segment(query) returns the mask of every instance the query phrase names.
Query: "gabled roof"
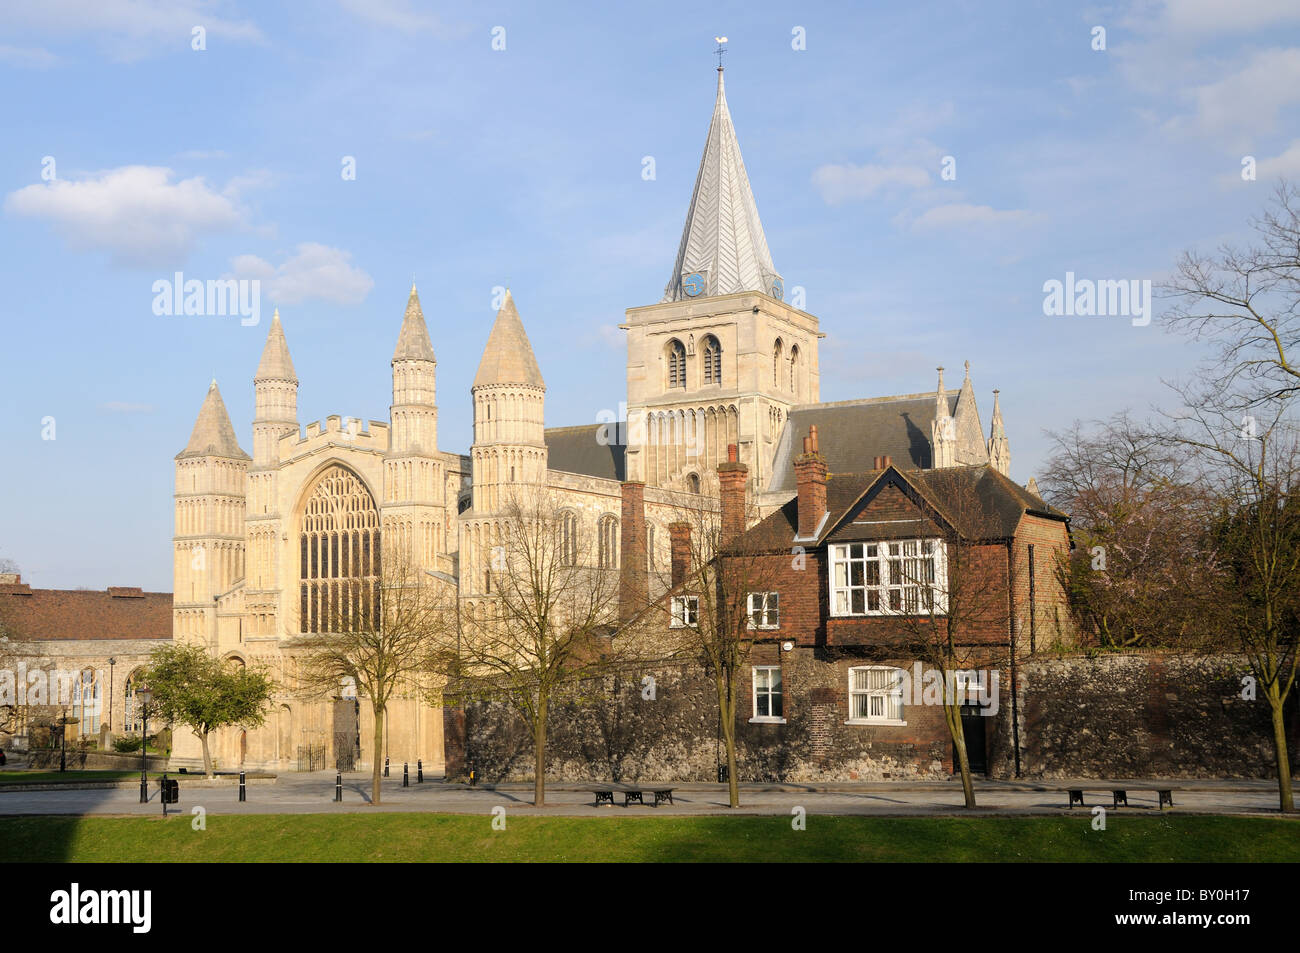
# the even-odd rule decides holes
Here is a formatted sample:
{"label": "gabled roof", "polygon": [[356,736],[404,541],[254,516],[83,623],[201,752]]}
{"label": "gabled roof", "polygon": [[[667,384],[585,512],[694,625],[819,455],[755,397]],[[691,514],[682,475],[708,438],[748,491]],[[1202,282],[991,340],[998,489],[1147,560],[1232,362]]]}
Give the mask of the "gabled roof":
{"label": "gabled roof", "polygon": [[176,459],[200,456],[211,456],[247,460],[252,459],[240,447],[215,379],[211,383],[199,413],[191,436],[184,450],[177,455]]}
{"label": "gabled roof", "polygon": [[573,473],[622,482],[625,478],[625,445],[613,439],[602,444],[600,437],[603,426],[613,430],[617,425],[593,424],[573,427],[551,428],[544,431],[544,440],[547,447],[547,464],[549,470]]}
{"label": "gabled roof", "polygon": [[273,380],[297,381],[286,339],[279,316],[277,308],[274,312],[267,339],[254,381]]}
{"label": "gabled roof", "polygon": [[401,328],[392,361],[415,360],[432,362],[436,361],[415,286],[413,282]]}
{"label": "gabled roof", "polygon": [[496,317],[472,386],[476,387],[494,384],[524,384],[541,388],[545,386],[536,358],[509,290],[507,290],[504,302]]}
{"label": "gabled roof", "polygon": [[[963,534],[978,538],[1012,538],[1026,512],[1064,521],[1069,517],[1031,494],[989,465],[981,465],[927,470],[902,470],[894,466],[882,471],[830,474],[827,483],[827,510],[829,514],[816,541],[802,541],[806,549],[822,545],[833,536],[838,540],[853,534],[845,529],[852,516],[886,486],[897,486],[924,503],[931,512]],[[798,527],[797,497],[747,531],[737,541],[736,546],[761,550],[789,550]],[[967,512],[955,496],[970,491],[978,512]],[[863,527],[854,538],[886,538],[891,534]],[[919,521],[928,521],[928,516],[918,516]]]}
{"label": "gabled roof", "polygon": [[[773,281],[781,276],[774,269],[726,101],[722,72],[719,68],[715,106],[672,274],[665,291],[663,302],[752,291],[773,294]],[[699,273],[705,281],[699,295],[688,296],[683,289],[682,275]]]}
{"label": "gabled roof", "polygon": [[[795,437],[808,433],[810,425],[817,425],[822,453],[832,473],[860,473],[870,470],[876,456],[887,455],[901,469],[932,467],[931,425],[936,418],[936,394],[932,393],[800,406],[790,410],[775,456],[773,473],[767,489],[773,492],[794,492],[796,485],[792,460],[797,453]],[[959,395],[948,394],[949,413],[955,413]]]}

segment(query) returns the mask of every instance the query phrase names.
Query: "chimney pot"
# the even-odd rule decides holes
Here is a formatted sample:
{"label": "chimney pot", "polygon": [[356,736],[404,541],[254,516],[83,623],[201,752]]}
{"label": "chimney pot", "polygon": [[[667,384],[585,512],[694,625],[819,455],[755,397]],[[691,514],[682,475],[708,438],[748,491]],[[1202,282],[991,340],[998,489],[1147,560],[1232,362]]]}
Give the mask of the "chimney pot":
{"label": "chimney pot", "polygon": [[735,444],[728,444],[727,453],[728,451],[728,461],[733,463],[738,462],[738,446]]}
{"label": "chimney pot", "polygon": [[890,456],[885,455],[881,457],[881,465],[880,469],[887,469],[892,466],[892,460]]}

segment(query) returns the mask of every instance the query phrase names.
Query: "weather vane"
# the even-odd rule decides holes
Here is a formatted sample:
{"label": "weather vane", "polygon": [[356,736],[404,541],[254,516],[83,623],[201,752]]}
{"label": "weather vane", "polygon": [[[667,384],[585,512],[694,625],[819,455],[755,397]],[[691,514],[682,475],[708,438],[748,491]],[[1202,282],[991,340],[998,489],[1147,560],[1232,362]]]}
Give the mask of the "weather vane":
{"label": "weather vane", "polygon": [[723,45],[729,40],[726,36],[715,36],[715,41],[719,44],[718,48],[714,51],[718,58],[718,71],[723,71],[722,61],[722,57],[727,51]]}

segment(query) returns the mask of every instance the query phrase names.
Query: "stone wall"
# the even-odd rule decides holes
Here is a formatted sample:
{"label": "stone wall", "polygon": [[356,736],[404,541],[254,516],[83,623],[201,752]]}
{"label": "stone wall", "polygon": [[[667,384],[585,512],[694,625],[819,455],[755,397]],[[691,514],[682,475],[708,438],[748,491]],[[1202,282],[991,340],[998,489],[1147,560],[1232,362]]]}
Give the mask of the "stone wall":
{"label": "stone wall", "polygon": [[[1201,657],[1132,653],[1083,658],[1040,659],[1021,664],[1018,670],[1021,771],[1024,778],[1111,777],[1264,778],[1273,776],[1272,732],[1269,707],[1261,692],[1254,701],[1242,699],[1242,677],[1250,672],[1244,659],[1237,657]],[[1014,761],[1010,741],[1011,707],[1004,698],[995,732],[992,772],[999,777],[1014,777]],[[1293,769],[1300,753],[1300,722],[1294,694],[1287,709]]]}
{"label": "stone wall", "polygon": [[[1271,730],[1267,701],[1241,699],[1244,660],[1127,654],[1031,660],[1018,665],[1015,708],[1018,712],[1021,778],[1045,780],[1084,777],[1268,778],[1272,773]],[[742,781],[823,782],[869,780],[937,780],[951,777],[952,751],[940,706],[911,706],[904,727],[847,724],[847,669],[863,660],[802,648],[778,654],[776,646],[759,646],[751,663],[781,665],[785,695],[784,723],[751,723],[750,683],[741,686],[737,718],[739,776]],[[547,777],[556,781],[714,781],[725,755],[719,737],[714,682],[699,666],[654,670],[654,699],[643,697],[648,685],[640,673],[594,680],[552,702]],[[463,778],[471,767],[486,782],[532,778],[533,744],[522,717],[500,701],[477,700],[445,709],[448,778]],[[990,777],[1016,777],[1010,681],[1004,672],[1000,706],[987,731]],[[1287,713],[1293,765],[1300,765],[1300,724],[1294,697]]]}

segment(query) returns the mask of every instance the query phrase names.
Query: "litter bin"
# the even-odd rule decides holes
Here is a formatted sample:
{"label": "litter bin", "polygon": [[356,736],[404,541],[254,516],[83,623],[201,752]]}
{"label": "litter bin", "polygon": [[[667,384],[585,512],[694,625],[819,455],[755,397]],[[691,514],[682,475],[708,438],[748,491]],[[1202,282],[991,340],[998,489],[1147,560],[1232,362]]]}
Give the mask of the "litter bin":
{"label": "litter bin", "polygon": [[163,804],[175,804],[179,802],[179,784],[177,780],[164,778],[160,781],[161,787],[161,798]]}

